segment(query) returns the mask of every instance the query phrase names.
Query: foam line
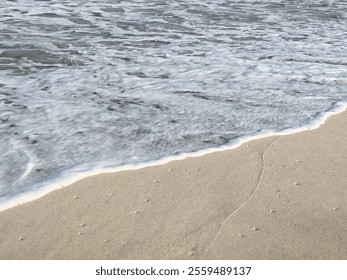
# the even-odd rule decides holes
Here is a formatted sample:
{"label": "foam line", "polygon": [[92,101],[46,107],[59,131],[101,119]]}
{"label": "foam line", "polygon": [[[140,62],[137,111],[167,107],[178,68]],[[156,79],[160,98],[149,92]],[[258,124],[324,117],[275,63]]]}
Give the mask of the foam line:
{"label": "foam line", "polygon": [[213,148],[206,149],[190,153],[185,153],[178,155],[166,157],[159,160],[139,164],[125,165],[112,168],[105,168],[95,169],[64,178],[56,178],[54,182],[38,190],[20,194],[0,204],[0,211],[1,211],[38,199],[51,192],[68,186],[84,178],[100,174],[117,172],[127,170],[136,170],[147,167],[165,164],[172,161],[181,160],[190,157],[199,157],[210,153],[224,151],[234,149],[250,141],[271,136],[281,136],[319,128],[323,124],[324,124],[328,117],[338,114],[346,110],[347,106],[347,102],[339,104],[332,110],[324,114],[309,125],[298,128],[292,128],[277,132],[266,132],[256,135],[241,138],[228,145],[225,145]]}

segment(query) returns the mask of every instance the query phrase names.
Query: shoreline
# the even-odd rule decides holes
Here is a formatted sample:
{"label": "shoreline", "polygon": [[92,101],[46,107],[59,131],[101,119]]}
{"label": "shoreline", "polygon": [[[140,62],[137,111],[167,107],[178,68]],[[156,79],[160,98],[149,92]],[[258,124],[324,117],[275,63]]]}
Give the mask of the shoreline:
{"label": "shoreline", "polygon": [[279,132],[265,132],[258,134],[249,136],[241,137],[235,141],[221,146],[199,150],[194,152],[184,153],[177,155],[169,156],[156,160],[148,162],[136,164],[128,164],[112,168],[96,168],[88,171],[84,171],[70,176],[63,175],[57,178],[48,181],[47,186],[28,192],[18,194],[4,202],[0,202],[0,212],[41,198],[53,191],[61,189],[71,185],[85,178],[102,174],[106,174],[130,170],[136,170],[144,168],[166,164],[172,162],[172,161],[183,160],[187,158],[204,156],[211,153],[226,151],[235,149],[248,142],[274,136],[283,136],[310,130],[317,129],[326,122],[329,117],[339,114],[347,110],[347,102],[341,102],[331,110],[324,113],[313,122],[304,126],[296,128],[285,129]]}
{"label": "shoreline", "polygon": [[246,142],[237,148],[169,162],[165,164],[92,176],[78,181],[71,185],[49,193],[41,198],[0,212],[0,259],[347,259],[347,219],[347,209],[345,205],[347,198],[347,176],[344,169],[347,164],[347,147],[344,142],[347,137],[347,110],[329,118],[319,128],[286,135],[271,136]]}

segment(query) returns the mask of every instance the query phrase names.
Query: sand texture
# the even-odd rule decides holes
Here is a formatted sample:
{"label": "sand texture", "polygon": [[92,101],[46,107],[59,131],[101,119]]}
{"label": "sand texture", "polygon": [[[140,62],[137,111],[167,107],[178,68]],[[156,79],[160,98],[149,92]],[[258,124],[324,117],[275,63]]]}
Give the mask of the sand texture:
{"label": "sand texture", "polygon": [[329,118],[320,128],[284,136],[273,136],[248,142],[235,149],[136,170],[99,175],[83,179],[65,188],[52,192],[40,199],[0,212],[0,259],[347,259],[347,112]]}

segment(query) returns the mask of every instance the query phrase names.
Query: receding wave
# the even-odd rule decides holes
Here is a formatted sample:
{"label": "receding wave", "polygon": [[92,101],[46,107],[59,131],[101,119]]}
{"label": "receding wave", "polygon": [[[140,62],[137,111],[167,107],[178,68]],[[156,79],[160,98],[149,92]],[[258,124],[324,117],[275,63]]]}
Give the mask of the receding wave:
{"label": "receding wave", "polygon": [[137,1],[58,0],[42,1],[23,0],[19,1],[2,0],[0,8],[0,150],[0,200],[5,200],[20,193],[39,188],[54,178],[82,170],[151,161],[168,156],[223,145],[245,136],[260,134],[265,131],[279,131],[306,125],[347,99],[347,1],[320,0],[288,1],[283,0],[263,1],[240,0],[194,1],[141,0]]}

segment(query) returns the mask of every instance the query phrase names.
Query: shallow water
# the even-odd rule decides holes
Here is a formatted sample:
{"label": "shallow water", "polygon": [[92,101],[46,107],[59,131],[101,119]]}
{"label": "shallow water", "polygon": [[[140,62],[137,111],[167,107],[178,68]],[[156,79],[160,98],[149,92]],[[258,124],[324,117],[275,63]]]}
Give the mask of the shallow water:
{"label": "shallow water", "polygon": [[255,1],[251,0],[217,1],[198,0],[172,1],[139,0],[125,1],[69,0],[63,1],[3,0],[0,7],[0,202],[20,193],[40,188],[52,179],[95,168],[112,167],[130,163],[146,162],[167,156],[223,145],[244,136],[305,126],[347,99],[347,1]]}

